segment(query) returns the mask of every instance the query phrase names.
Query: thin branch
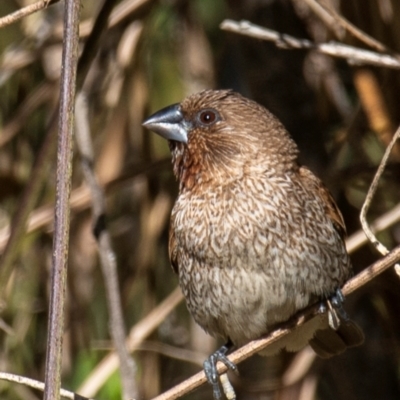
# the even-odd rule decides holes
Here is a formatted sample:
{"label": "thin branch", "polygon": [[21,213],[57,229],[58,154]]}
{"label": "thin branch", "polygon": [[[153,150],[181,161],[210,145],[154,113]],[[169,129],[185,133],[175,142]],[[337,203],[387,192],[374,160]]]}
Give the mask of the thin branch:
{"label": "thin branch", "polygon": [[334,18],[318,1],[314,0],[302,0],[322,22],[332,30],[337,38],[342,39],[344,35],[344,30],[338,23]]}
{"label": "thin branch", "polygon": [[[45,387],[44,383],[33,379],[18,375],[8,373],[4,372],[0,372],[0,380],[2,380],[21,384],[43,392]],[[61,397],[73,400],[92,400],[92,399],[84,397],[73,392],[60,388],[60,395]]]}
{"label": "thin branch", "polygon": [[[382,255],[387,255],[389,251],[376,237],[373,233],[366,219],[366,216],[373,198],[376,192],[380,179],[385,168],[392,150],[396,142],[400,136],[400,126],[399,126],[387,148],[372,182],[370,186],[364,203],[361,210],[360,215],[360,221],[365,234],[369,240],[376,248]],[[400,267],[399,265],[395,265],[396,271],[399,271]]]}
{"label": "thin branch", "polygon": [[56,3],[61,0],[40,0],[40,1],[22,8],[12,13],[0,18],[0,28],[10,25],[27,16],[45,8],[49,5]]}
{"label": "thin branch", "polygon": [[111,245],[111,238],[105,224],[105,217],[106,213],[105,204],[105,197],[103,191],[98,183],[93,169],[94,163],[93,148],[89,125],[86,99],[81,91],[76,98],[76,140],[81,158],[81,166],[87,183],[91,191],[93,215],[93,219],[95,222],[94,233],[97,241],[107,298],[107,302],[110,320],[109,327],[112,339],[118,355],[121,367],[120,368],[122,386],[124,399],[137,398],[138,392],[135,380],[136,372],[137,368],[125,345],[125,329],[121,303],[116,260],[116,256]]}
{"label": "thin branch", "polygon": [[[315,304],[298,314],[288,322],[272,332],[265,337],[251,342],[247,344],[233,353],[228,357],[231,361],[237,364],[262,350],[287,335],[296,327],[303,324],[309,317],[318,313],[319,308],[319,304]],[[345,296],[350,294],[370,281],[400,260],[400,246],[398,246],[386,256],[371,265],[350,280],[343,286],[342,291]],[[206,382],[205,373],[202,371],[164,393],[152,399],[155,400],[172,400],[187,394],[200,386]],[[220,374],[227,371],[227,367],[219,362],[217,367]]]}
{"label": "thin branch", "polygon": [[[370,226],[372,232],[377,233],[382,231],[399,222],[400,220],[400,203],[394,207],[390,210],[381,216],[376,219]],[[346,239],[346,247],[348,252],[351,253],[353,252],[368,242],[368,239],[362,229],[360,229]]]}
{"label": "thin branch", "polygon": [[44,400],[51,400],[59,398],[61,383],[61,367],[62,347],[64,331],[64,309],[66,289],[67,267],[69,240],[69,226],[70,218],[69,203],[71,188],[72,162],[72,151],[74,124],[74,109],[76,74],[78,58],[79,29],[79,22],[80,0],[66,0],[64,10],[64,19],[65,39],[63,44],[61,86],[60,101],[57,173],[55,220],[55,232],[53,242],[51,289],[46,359]]}
{"label": "thin branch", "polygon": [[311,49],[335,57],[347,59],[348,63],[359,65],[365,64],[397,69],[400,69],[400,61],[394,57],[386,54],[381,54],[334,42],[317,44],[306,39],[300,39],[286,34],[282,34],[278,32],[255,25],[247,21],[242,21],[238,22],[231,20],[224,20],[219,27],[224,30],[259,39],[274,42],[277,47],[288,49]]}
{"label": "thin branch", "polygon": [[335,28],[338,24],[351,34],[365,44],[379,52],[391,52],[386,46],[357,27],[341,15],[330,5],[326,1],[320,2],[313,0],[305,0],[307,4],[316,3],[322,7],[335,20],[336,24],[334,24]]}

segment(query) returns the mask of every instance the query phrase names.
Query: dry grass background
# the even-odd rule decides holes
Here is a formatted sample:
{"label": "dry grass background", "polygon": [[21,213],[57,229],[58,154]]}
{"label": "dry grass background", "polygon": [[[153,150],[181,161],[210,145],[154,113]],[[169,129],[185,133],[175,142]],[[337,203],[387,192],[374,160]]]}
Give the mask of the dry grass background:
{"label": "dry grass background", "polygon": [[[145,116],[161,107],[181,100],[185,95],[206,88],[232,88],[268,107],[283,121],[301,148],[303,162],[319,174],[331,189],[343,213],[350,235],[360,229],[358,217],[365,195],[383,153],[400,121],[400,72],[395,69],[355,65],[306,50],[284,50],[269,43],[221,31],[218,25],[226,18],[248,20],[265,27],[317,42],[337,41],[394,55],[400,52],[400,3],[396,0],[259,0],[245,1],[197,0],[124,0],[117,3],[84,84],[95,155],[95,171],[106,192],[106,219],[117,260],[121,299],[127,332],[133,327],[135,380],[140,398],[151,398],[199,371],[201,362],[217,344],[192,323],[184,305],[176,295],[158,314],[153,311],[176,288],[177,280],[170,268],[167,256],[168,216],[178,190],[169,163],[169,152],[166,143],[140,126]],[[18,374],[44,381],[55,186],[55,146],[43,156],[49,132],[50,119],[57,105],[61,64],[63,1],[5,26],[0,23],[0,245],[2,256],[0,271],[0,371]],[[240,399],[307,400],[396,399],[400,398],[400,280],[391,269],[349,297],[346,308],[365,330],[366,344],[329,361],[314,359],[306,352],[269,358],[254,357],[239,365],[240,377],[232,377]],[[112,348],[105,292],[96,244],[92,234],[91,198],[83,177],[79,156],[75,153],[74,159],[67,299],[61,386],[77,391]],[[400,197],[400,147],[396,147],[369,213],[370,221],[396,207]],[[102,2],[86,0],[81,5],[81,45],[86,42]],[[121,399],[119,373],[114,373],[107,379],[96,378],[101,390],[90,395],[98,399]],[[35,399],[43,396],[38,391],[0,380],[1,399]],[[21,204],[25,192],[33,208],[24,234],[7,244],[9,228],[29,205]],[[352,253],[355,270],[360,271],[379,257],[375,250],[365,244]],[[400,225],[395,223],[378,235],[389,249],[400,243]],[[28,0],[7,0],[0,3],[0,18],[28,5]],[[44,164],[41,182],[36,191],[27,192],[38,163]],[[204,386],[186,398],[211,397],[211,388]],[[364,32],[360,35],[346,24],[347,20]],[[365,33],[380,42],[366,43]],[[318,7],[324,4],[325,15]]]}

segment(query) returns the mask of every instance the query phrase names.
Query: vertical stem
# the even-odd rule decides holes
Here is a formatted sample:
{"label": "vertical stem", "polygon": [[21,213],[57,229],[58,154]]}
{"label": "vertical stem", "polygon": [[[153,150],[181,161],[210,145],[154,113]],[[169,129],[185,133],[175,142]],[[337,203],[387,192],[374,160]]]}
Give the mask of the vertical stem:
{"label": "vertical stem", "polygon": [[64,33],[60,95],[59,124],[59,129],[57,157],[57,176],[56,191],[55,224],[53,248],[50,305],[48,329],[44,400],[52,400],[60,398],[62,345],[64,322],[64,308],[66,287],[68,246],[69,242],[69,203],[71,184],[72,160],[72,139],[74,124],[74,103],[78,47],[78,28],[80,4],[80,0],[65,0],[64,19]]}

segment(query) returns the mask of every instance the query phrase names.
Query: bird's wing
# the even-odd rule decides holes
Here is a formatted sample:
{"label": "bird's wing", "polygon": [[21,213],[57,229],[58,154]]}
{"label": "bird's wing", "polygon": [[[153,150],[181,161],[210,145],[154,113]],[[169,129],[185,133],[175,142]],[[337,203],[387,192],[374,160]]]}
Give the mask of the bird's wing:
{"label": "bird's wing", "polygon": [[173,228],[173,224],[171,223],[169,230],[169,256],[172,268],[174,272],[178,274],[178,248],[176,240],[175,233]]}
{"label": "bird's wing", "polygon": [[317,193],[320,197],[323,204],[325,208],[325,212],[332,222],[335,228],[343,239],[346,237],[346,229],[344,221],[341,213],[330,193],[323,183],[306,167],[301,167],[299,170],[300,177],[304,185],[312,189],[313,193]]}

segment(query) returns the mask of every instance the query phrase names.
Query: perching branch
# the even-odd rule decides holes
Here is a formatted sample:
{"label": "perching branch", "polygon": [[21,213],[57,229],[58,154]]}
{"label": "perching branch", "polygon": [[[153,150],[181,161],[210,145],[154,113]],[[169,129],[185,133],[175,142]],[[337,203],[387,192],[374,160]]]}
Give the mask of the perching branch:
{"label": "perching branch", "polygon": [[247,21],[242,21],[238,22],[231,20],[224,20],[219,27],[224,30],[255,38],[268,41],[274,42],[277,47],[288,49],[311,49],[334,57],[343,58],[353,65],[372,65],[389,68],[400,69],[400,61],[395,57],[385,54],[381,54],[367,50],[361,49],[335,42],[317,44],[306,39],[301,39],[258,26]]}

